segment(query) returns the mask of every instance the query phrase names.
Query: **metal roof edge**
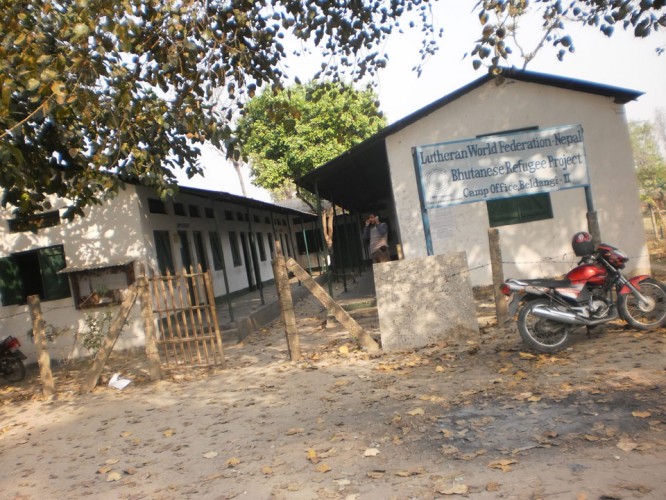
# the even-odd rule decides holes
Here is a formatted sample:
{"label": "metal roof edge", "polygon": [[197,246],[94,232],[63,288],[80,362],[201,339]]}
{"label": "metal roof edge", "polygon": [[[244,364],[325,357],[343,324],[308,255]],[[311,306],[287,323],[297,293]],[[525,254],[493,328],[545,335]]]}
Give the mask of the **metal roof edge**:
{"label": "metal roof edge", "polygon": [[[330,167],[375,145],[386,137],[395,133],[448,104],[497,77],[487,73],[480,77],[389,125],[372,136],[333,159],[295,180],[295,184],[305,188],[321,175],[321,171]],[[554,75],[511,68],[502,68],[502,72],[499,77],[539,84],[611,97],[618,103],[624,104],[641,96],[644,92],[571,78]]]}
{"label": "metal roof edge", "polygon": [[317,217],[312,213],[286,207],[272,203],[254,199],[221,191],[215,191],[178,185],[178,193],[208,198],[213,198],[217,201],[235,203],[253,206],[253,207],[281,213],[288,213],[294,215]]}

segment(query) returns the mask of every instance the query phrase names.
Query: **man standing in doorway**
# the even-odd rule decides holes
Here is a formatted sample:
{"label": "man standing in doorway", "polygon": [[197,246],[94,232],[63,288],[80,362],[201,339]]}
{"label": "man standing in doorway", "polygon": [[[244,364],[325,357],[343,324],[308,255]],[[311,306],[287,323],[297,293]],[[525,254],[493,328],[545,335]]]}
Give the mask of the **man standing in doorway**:
{"label": "man standing in doorway", "polygon": [[379,217],[375,214],[371,214],[366,220],[363,232],[363,239],[368,245],[368,250],[373,263],[389,262],[390,260],[387,241],[388,235],[388,225],[380,221]]}

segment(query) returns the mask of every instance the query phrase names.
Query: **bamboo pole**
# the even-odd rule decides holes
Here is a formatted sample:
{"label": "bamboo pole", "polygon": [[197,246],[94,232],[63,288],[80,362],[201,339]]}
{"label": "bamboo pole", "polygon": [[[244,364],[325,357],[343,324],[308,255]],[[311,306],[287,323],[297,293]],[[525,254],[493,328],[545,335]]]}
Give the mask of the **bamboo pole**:
{"label": "bamboo pole", "polygon": [[327,292],[311,277],[298,264],[295,260],[290,258],[286,263],[287,269],[292,272],[297,278],[301,280],[310,291],[334,316],[349,332],[355,338],[356,338],[361,346],[369,351],[378,351],[379,347],[377,343]]}
{"label": "bamboo pole", "polygon": [[154,317],[148,280],[144,272],[137,280],[137,289],[139,297],[141,310],[141,314],[144,326],[145,336],[145,349],[149,364],[149,371],[151,380],[156,381],[161,379],[161,371],[159,355],[156,342],[156,333]]}
{"label": "bamboo pole", "polygon": [[285,263],[285,259],[282,250],[280,241],[276,238],[275,242],[276,250],[276,257],[272,262],[277,294],[280,302],[281,317],[284,325],[290,359],[292,361],[298,361],[301,359],[300,340],[297,329],[292,296],[287,269]]}
{"label": "bamboo pole", "polygon": [[508,318],[508,308],[506,300],[500,291],[500,287],[504,281],[504,277],[502,263],[502,258],[499,232],[497,228],[488,229],[489,246],[493,283],[493,289],[495,301],[497,320],[498,325],[504,324]]}
{"label": "bamboo pole", "polygon": [[111,323],[102,345],[97,354],[87,377],[80,386],[80,392],[89,392],[93,390],[97,383],[101,373],[120,334],[131,309],[135,302],[137,297],[136,285],[132,284],[124,294],[124,298],[118,311]]}
{"label": "bamboo pole", "polygon": [[215,302],[211,273],[210,268],[205,274],[204,279],[205,287],[208,298],[208,301],[212,318],[212,327],[214,328],[215,338],[219,347],[220,361],[222,368],[225,368],[225,361],[222,336],[219,326]]}
{"label": "bamboo pole", "polygon": [[40,303],[38,295],[32,295],[27,297],[32,323],[34,342],[37,349],[39,367],[43,393],[45,397],[50,399],[54,397],[55,393],[55,387],[51,369],[51,362],[49,353],[46,344],[46,338],[44,330],[44,322],[42,318]]}

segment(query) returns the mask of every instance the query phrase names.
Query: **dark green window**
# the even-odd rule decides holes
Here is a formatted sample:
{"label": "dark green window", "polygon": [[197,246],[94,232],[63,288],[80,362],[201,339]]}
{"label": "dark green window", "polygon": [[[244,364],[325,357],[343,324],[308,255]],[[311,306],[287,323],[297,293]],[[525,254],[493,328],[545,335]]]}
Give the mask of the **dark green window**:
{"label": "dark green window", "polygon": [[256,235],[257,239],[257,243],[259,251],[260,259],[262,261],[266,261],[266,253],[264,243],[263,235],[261,232],[257,232]]}
{"label": "dark green window", "polygon": [[493,200],[487,202],[487,207],[490,226],[495,227],[530,222],[539,220],[552,219],[553,215],[550,197],[549,193],[541,193],[533,195]]}
{"label": "dark green window", "polygon": [[181,203],[174,202],[173,207],[174,205],[174,214],[180,216],[186,216],[185,206]]}
{"label": "dark green window", "polygon": [[58,211],[53,211],[31,216],[19,217],[7,221],[11,233],[30,231],[36,232],[40,229],[42,229],[55,226],[60,224],[60,217]]}
{"label": "dark green window", "polygon": [[311,229],[301,232],[296,233],[296,244],[298,253],[302,255],[308,253],[318,252],[321,248],[321,238],[319,228],[316,229]]}
{"label": "dark green window", "polygon": [[152,198],[148,198],[148,207],[150,213],[163,214],[167,214],[166,205],[162,200]]}
{"label": "dark green window", "polygon": [[219,237],[217,232],[209,232],[209,237],[211,248],[213,260],[213,265],[215,270],[223,269],[224,266],[222,250]]}
{"label": "dark green window", "polygon": [[193,235],[195,250],[198,262],[201,267],[202,272],[206,272],[208,269],[208,260],[206,256],[206,251],[204,246],[203,237],[201,232],[194,232]]}
{"label": "dark green window", "polygon": [[168,231],[154,231],[156,254],[159,268],[162,275],[166,275],[167,270],[172,274],[174,274],[175,270],[173,262],[170,239]]}
{"label": "dark green window", "polygon": [[57,273],[66,266],[64,249],[61,245],[13,254],[0,260],[0,294],[3,306],[24,303],[29,295],[38,295],[42,301],[55,300],[70,297],[71,293],[68,279],[66,275]]}
{"label": "dark green window", "polygon": [[231,231],[229,233],[229,240],[231,249],[233,265],[236,267],[242,265],[241,257],[240,255],[238,243],[238,238],[235,232]]}
{"label": "dark green window", "polygon": [[267,235],[268,245],[271,256],[272,257],[273,257],[275,253],[274,246],[274,241],[272,233],[268,233]]}

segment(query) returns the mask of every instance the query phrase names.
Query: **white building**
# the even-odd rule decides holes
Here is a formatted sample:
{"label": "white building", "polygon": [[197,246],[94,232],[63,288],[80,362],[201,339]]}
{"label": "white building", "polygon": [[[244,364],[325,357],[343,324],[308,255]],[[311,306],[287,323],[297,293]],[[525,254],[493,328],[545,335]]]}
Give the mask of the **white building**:
{"label": "white building", "polygon": [[639,197],[624,104],[639,97],[642,92],[530,72],[507,70],[501,79],[484,76],[394,124],[299,180],[297,184],[359,215],[375,212],[390,224],[392,257],[405,259],[465,250],[473,285],[488,285],[492,283],[488,237],[489,228],[499,229],[505,277],[543,277],[564,274],[577,262],[569,243],[576,232],[588,229],[588,219],[598,222],[601,240],[621,248],[631,259],[627,267],[630,272],[650,269],[639,203]]}
{"label": "white building", "polygon": [[[53,199],[54,210],[31,218],[16,219],[9,210],[3,210],[0,228],[0,333],[20,338],[24,352],[34,361],[34,344],[27,338],[32,323],[25,298],[38,294],[48,332],[58,337],[51,347],[54,359],[88,354],[75,340],[76,333],[88,328],[89,318],[101,315],[120,299],[120,292],[134,281],[142,266],[150,273],[180,273],[191,266],[211,271],[216,300],[220,301],[273,282],[271,259],[275,251],[275,240],[279,241],[285,255],[294,257],[305,269],[320,267],[313,215],[268,203],[225,193],[183,187],[172,201],[161,202],[153,190],[128,184],[113,201],[88,209],[86,217],[67,222],[59,217],[66,204]],[[121,349],[143,345],[144,335],[138,308],[134,308],[130,320],[117,345]]]}

